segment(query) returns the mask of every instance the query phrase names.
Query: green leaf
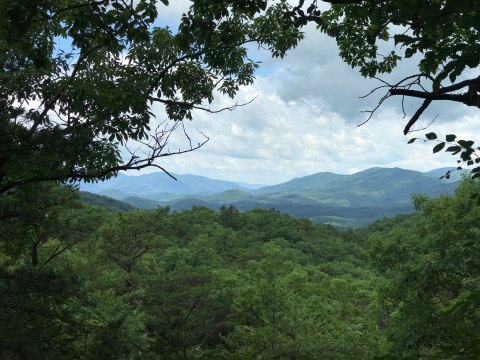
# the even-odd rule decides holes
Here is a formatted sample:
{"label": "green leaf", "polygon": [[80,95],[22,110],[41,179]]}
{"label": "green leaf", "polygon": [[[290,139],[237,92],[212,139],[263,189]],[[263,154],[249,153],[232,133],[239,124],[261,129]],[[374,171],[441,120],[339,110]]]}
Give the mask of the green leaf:
{"label": "green leaf", "polygon": [[433,140],[437,139],[437,135],[435,133],[431,132],[429,133],[428,133],[424,136],[429,140]]}
{"label": "green leaf", "polygon": [[433,148],[433,153],[436,153],[440,151],[445,147],[445,144],[446,143],[442,142],[438,144]]}
{"label": "green leaf", "polygon": [[415,142],[418,138],[413,138],[409,140],[407,144],[411,144]]}
{"label": "green leaf", "polygon": [[412,41],[413,40],[412,37],[409,36],[404,34],[396,34],[395,36],[394,34],[394,39],[395,45],[398,45],[399,43],[410,44]]}
{"label": "green leaf", "polygon": [[444,151],[449,152],[456,153],[460,152],[462,148],[460,146],[456,145],[452,146],[450,146]]}
{"label": "green leaf", "polygon": [[471,148],[474,143],[474,141],[468,140],[469,141],[463,140],[458,140],[457,143],[464,148]]}
{"label": "green leaf", "polygon": [[447,142],[451,142],[455,141],[456,137],[456,135],[454,134],[448,134],[450,135],[446,135],[446,140]]}
{"label": "green leaf", "polygon": [[413,56],[415,54],[416,50],[412,48],[407,48],[405,51],[405,58],[409,58]]}
{"label": "green leaf", "polygon": [[462,152],[460,156],[463,161],[467,161],[471,160],[471,155],[473,154],[473,150],[466,150]]}

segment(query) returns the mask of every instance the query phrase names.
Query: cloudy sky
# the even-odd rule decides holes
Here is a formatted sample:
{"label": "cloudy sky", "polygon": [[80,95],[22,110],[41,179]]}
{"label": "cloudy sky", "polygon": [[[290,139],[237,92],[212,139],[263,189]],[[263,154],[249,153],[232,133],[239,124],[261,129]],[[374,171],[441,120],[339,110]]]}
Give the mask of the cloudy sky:
{"label": "cloudy sky", "polygon": [[[197,129],[211,138],[204,147],[194,152],[164,159],[159,164],[172,172],[182,174],[188,173],[229,180],[265,184],[272,184],[319,172],[352,173],[372,167],[399,167],[424,171],[446,166],[454,166],[456,159],[446,154],[432,154],[433,144],[416,143],[407,145],[409,138],[433,131],[440,135],[454,133],[461,137],[475,140],[479,132],[480,112],[458,104],[442,104],[431,110],[417,125],[417,129],[425,126],[438,114],[437,120],[427,129],[405,138],[402,131],[408,119],[403,116],[399,100],[391,99],[380,108],[369,122],[361,126],[356,126],[366,120],[366,114],[360,111],[372,109],[382,92],[365,99],[358,99],[380,84],[372,80],[367,80],[341,61],[334,41],[312,28],[306,29],[305,39],[283,59],[272,59],[265,53],[255,54],[263,63],[257,74],[255,84],[241,90],[236,100],[240,103],[256,99],[247,106],[213,115],[199,112],[195,113],[194,120],[187,125],[190,134],[195,134]],[[178,0],[168,10],[162,12],[163,20],[171,26],[188,5],[188,1]],[[392,81],[401,79],[402,75],[416,73],[413,64],[403,63],[397,73],[384,79]],[[412,115],[419,103],[406,103],[407,114]],[[232,105],[231,99],[218,99],[218,107]],[[161,108],[157,117],[162,118]]]}

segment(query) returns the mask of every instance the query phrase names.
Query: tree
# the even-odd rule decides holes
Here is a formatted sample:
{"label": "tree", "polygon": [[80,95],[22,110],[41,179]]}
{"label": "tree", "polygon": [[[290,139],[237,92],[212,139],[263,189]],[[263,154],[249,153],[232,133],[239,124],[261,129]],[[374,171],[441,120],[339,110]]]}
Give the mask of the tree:
{"label": "tree", "polygon": [[416,225],[403,224],[386,237],[376,236],[371,238],[372,248],[372,258],[374,267],[388,279],[388,283],[379,294],[385,309],[384,323],[387,327],[389,337],[392,343],[391,352],[399,356],[434,359],[472,359],[478,356],[480,335],[476,326],[479,320],[480,298],[480,253],[478,223],[480,215],[480,209],[477,200],[480,189],[478,182],[467,178],[459,185],[454,196],[443,196],[437,199],[416,198],[419,211],[419,219]]}
{"label": "tree", "polygon": [[[83,206],[78,200],[78,193],[67,187],[49,183],[29,184],[10,196],[0,198],[0,309],[0,321],[3,325],[0,331],[0,358],[15,358],[34,359],[40,355],[46,359],[68,359],[81,357],[88,341],[88,336],[99,338],[93,334],[120,317],[119,312],[121,305],[110,293],[111,283],[105,295],[97,296],[97,292],[91,291],[86,264],[91,262],[93,258],[83,255],[81,248],[96,242],[96,231],[107,215],[102,209]],[[137,340],[124,342],[133,343]],[[105,304],[105,310],[100,309]]]}
{"label": "tree", "polygon": [[[225,109],[211,109],[210,105],[217,94],[225,94],[233,98],[240,86],[252,83],[257,63],[248,57],[246,45],[252,42],[268,47],[274,56],[281,56],[301,38],[300,30],[293,29],[280,16],[288,7],[283,1],[268,8],[265,0],[233,1],[193,1],[190,10],[183,15],[177,32],[161,24],[158,15],[168,0],[141,0],[134,2],[122,0],[16,0],[0,2],[0,193],[4,194],[26,184],[44,181],[96,181],[114,176],[118,171],[155,166],[163,170],[156,159],[198,149],[208,140],[207,136],[195,144],[184,130],[183,121],[192,118],[194,109],[212,112],[235,109],[237,104]],[[172,152],[167,146],[169,138],[175,130],[183,131],[189,146]],[[166,120],[155,120],[154,104],[163,105]]]}
{"label": "tree", "polygon": [[[320,266],[307,262],[308,255],[294,248],[284,239],[275,239],[261,246],[262,257],[258,260],[250,261],[245,268],[225,277],[235,283],[229,286],[234,295],[231,310],[230,322],[234,327],[228,334],[226,338],[234,353],[234,358],[245,359],[316,359],[371,359],[378,351],[381,336],[375,324],[374,281],[368,271],[358,271],[355,278],[345,275],[329,275],[321,270]],[[340,266],[345,270],[348,266],[344,263]]]}
{"label": "tree", "polygon": [[78,200],[78,193],[73,189],[54,183],[43,183],[35,186],[30,184],[8,197],[0,197],[0,243],[3,249],[14,262],[24,262],[29,263],[34,267],[47,265],[58,256],[81,242],[96,230],[103,216],[102,208],[91,208],[87,211]]}
{"label": "tree", "polygon": [[[382,81],[382,85],[372,91],[386,90],[378,105],[371,111],[368,120],[384,101],[392,97],[413,98],[422,100],[421,104],[405,125],[404,135],[411,133],[419,118],[432,103],[438,101],[448,101],[480,108],[479,76],[469,74],[469,69],[476,69],[480,64],[480,54],[478,46],[478,35],[480,31],[480,2],[475,0],[467,1],[439,0],[426,1],[420,0],[395,1],[391,0],[337,0],[323,1],[332,4],[325,11],[318,0],[311,1],[299,0],[298,4],[285,14],[290,18],[297,28],[301,28],[310,22],[316,23],[318,29],[337,41],[341,58],[348,64],[359,69],[360,73],[365,77],[376,78],[378,74],[393,73],[401,59],[412,58],[416,61],[418,72],[400,79],[395,84]],[[453,134],[449,134],[444,141],[438,141],[435,133],[428,133],[425,139],[439,142],[432,151],[439,152],[450,142],[450,146],[444,150],[460,157],[459,163],[478,164],[480,160],[475,152],[479,150],[466,140],[457,140]],[[383,54],[382,50],[391,46],[392,50]],[[480,171],[478,167],[474,169],[476,175]]]}

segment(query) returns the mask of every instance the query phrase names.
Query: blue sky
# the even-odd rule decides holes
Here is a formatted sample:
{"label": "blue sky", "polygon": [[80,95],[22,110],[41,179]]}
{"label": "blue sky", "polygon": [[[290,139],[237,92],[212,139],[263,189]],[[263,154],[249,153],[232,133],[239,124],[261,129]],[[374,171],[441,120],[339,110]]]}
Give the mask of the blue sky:
{"label": "blue sky", "polygon": [[[367,80],[341,61],[335,42],[311,27],[306,29],[306,36],[300,45],[289,53],[285,59],[273,59],[266,53],[256,52],[254,56],[263,62],[254,85],[241,89],[236,100],[218,98],[213,106],[220,107],[245,102],[255,99],[250,105],[214,115],[196,111],[193,121],[186,124],[192,137],[200,131],[209,136],[210,140],[203,148],[191,153],[162,159],[159,164],[174,173],[189,173],[227,180],[266,184],[279,183],[293,178],[324,171],[340,173],[353,173],[371,167],[400,167],[424,171],[446,166],[454,166],[456,159],[446,154],[432,154],[433,144],[415,143],[407,146],[407,142],[413,135],[404,137],[402,131],[408,119],[403,116],[399,99],[393,99],[385,103],[368,123],[358,127],[366,118],[366,114],[361,111],[373,108],[382,94],[378,93],[366,99],[358,99],[380,84],[373,80]],[[417,136],[433,130],[442,136],[453,132],[461,137],[475,140],[479,132],[480,111],[462,105],[449,103],[436,106],[423,117],[416,128],[425,127],[438,114],[437,120],[425,131],[418,132]],[[188,9],[188,1],[176,0],[169,7],[160,9],[161,22],[172,24]],[[390,81],[397,81],[407,74],[417,73],[413,63],[403,62],[396,73],[384,78]],[[407,113],[411,115],[416,109],[418,102],[406,102]],[[153,109],[159,119],[165,118],[162,107]],[[172,148],[183,145],[180,137],[172,139]]]}

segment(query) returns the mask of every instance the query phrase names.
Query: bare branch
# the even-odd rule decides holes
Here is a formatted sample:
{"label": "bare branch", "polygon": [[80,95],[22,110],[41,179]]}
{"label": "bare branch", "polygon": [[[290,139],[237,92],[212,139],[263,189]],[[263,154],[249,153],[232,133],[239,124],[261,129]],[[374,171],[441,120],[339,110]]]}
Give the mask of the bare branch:
{"label": "bare branch", "polygon": [[387,94],[383,96],[373,110],[366,110],[361,112],[365,113],[369,113],[370,114],[366,120],[361,123],[356,126],[359,127],[363,125],[369,121],[372,117],[374,113],[378,110],[385,100],[387,100],[390,96],[390,94],[388,92]]}
{"label": "bare branch", "polygon": [[200,106],[196,105],[196,103],[192,102],[186,102],[167,99],[163,99],[152,96],[149,97],[150,100],[162,103],[166,105],[176,105],[190,109],[195,109],[205,111],[213,114],[222,112],[227,110],[232,111],[239,107],[242,107],[248,105],[254,101],[258,97],[256,96],[250,100],[244,103],[238,104],[237,102],[233,105],[226,107],[214,110],[213,109]]}
{"label": "bare branch", "polygon": [[403,132],[405,136],[408,132],[409,132],[411,128],[416,122],[422,114],[427,108],[431,103],[433,101],[430,99],[428,99],[424,101],[420,107],[415,113],[409,121],[405,127]]}
{"label": "bare branch", "polygon": [[426,130],[428,128],[434,123],[432,122],[435,122],[438,117],[438,113],[434,118],[434,119],[429,122],[425,127],[418,129],[413,129],[409,130],[409,133],[420,131]]}
{"label": "bare branch", "polygon": [[155,163],[155,160],[164,157],[188,153],[196,150],[200,148],[208,142],[209,138],[202,133],[204,140],[195,145],[191,144],[188,148],[181,150],[164,152],[165,147],[171,134],[179,125],[179,121],[169,128],[157,130],[154,134],[150,134],[151,141],[150,143],[139,141],[138,142],[146,146],[150,151],[141,157],[133,153],[129,160],[121,164],[104,168],[95,172],[86,173],[83,168],[75,168],[73,165],[64,172],[60,172],[50,175],[33,176],[28,178],[18,179],[4,183],[0,188],[0,194],[4,194],[9,192],[16,187],[30,183],[45,181],[63,181],[70,180],[74,181],[104,178],[109,174],[114,174],[120,171],[133,170],[140,170],[149,167],[154,167],[164,172],[173,179],[177,180],[173,175],[168,172],[165,168]]}
{"label": "bare branch", "polygon": [[187,133],[183,122],[182,120],[182,127],[184,134],[187,138],[189,142],[190,146],[191,147],[192,147],[192,143],[191,139]]}
{"label": "bare branch", "polygon": [[[432,82],[434,81],[434,78],[427,74],[421,73],[406,77],[395,84],[391,84],[381,79],[377,78],[382,84],[360,98],[368,97],[378,90],[388,88],[387,92],[380,100],[373,110],[363,111],[370,114],[367,119],[357,126],[362,125],[369,121],[385,100],[392,96],[402,96],[402,110],[405,118],[406,117],[404,102],[406,97],[423,99],[425,100],[408,122],[403,131],[405,135],[412,131],[413,126],[428,107],[434,101],[451,101],[460,102],[466,105],[480,107],[480,97],[477,90],[480,85],[480,76],[476,78],[462,81],[456,84],[441,88],[437,91],[428,91],[423,85],[421,79],[425,78]],[[468,86],[468,92],[460,94],[451,92],[457,91]],[[415,86],[422,90],[413,89]]]}

